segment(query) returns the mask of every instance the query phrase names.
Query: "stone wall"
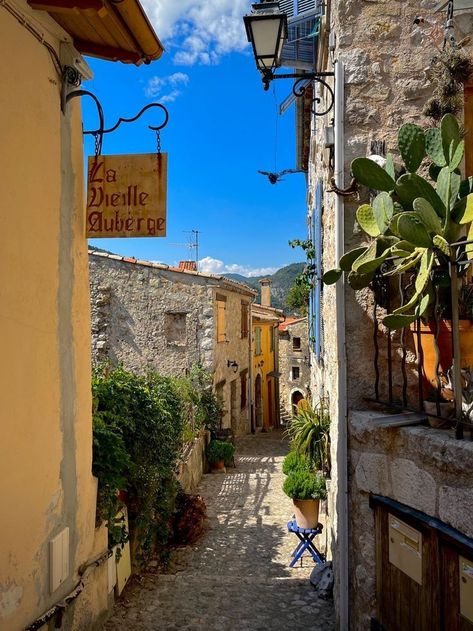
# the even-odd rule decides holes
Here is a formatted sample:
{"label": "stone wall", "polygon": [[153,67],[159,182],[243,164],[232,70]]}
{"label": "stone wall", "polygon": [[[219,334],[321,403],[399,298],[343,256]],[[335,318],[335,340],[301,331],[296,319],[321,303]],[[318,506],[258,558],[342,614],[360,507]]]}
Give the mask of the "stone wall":
{"label": "stone wall", "polygon": [[351,412],[349,424],[350,448],[349,470],[350,488],[350,572],[352,588],[351,595],[351,628],[356,630],[369,628],[369,619],[375,612],[375,547],[374,514],[369,505],[369,493],[385,496],[439,519],[470,537],[473,537],[473,523],[472,519],[473,493],[471,467],[473,456],[473,443],[469,441],[457,441],[450,430],[435,430],[427,427],[393,428],[373,428],[373,418],[381,416],[375,412]]}
{"label": "stone wall", "polygon": [[210,438],[209,432],[202,430],[198,436],[194,439],[192,443],[188,445],[184,452],[183,457],[178,467],[177,479],[183,489],[187,493],[195,493],[204,472],[206,459],[205,456],[205,451]]}
{"label": "stone wall", "polygon": [[[349,186],[351,180],[350,165],[354,157],[371,155],[373,141],[385,141],[387,152],[396,152],[398,128],[405,122],[412,121],[425,126],[428,122],[422,117],[422,109],[432,90],[424,72],[436,50],[423,27],[414,25],[414,18],[420,13],[431,22],[441,21],[445,16],[432,13],[438,2],[432,0],[332,0],[321,33],[322,48],[319,55],[319,70],[334,71],[333,61],[343,63],[345,69],[344,102],[344,182],[338,181],[339,185]],[[336,508],[339,468],[345,465],[339,459],[341,451],[339,428],[344,426],[346,418],[339,418],[339,361],[347,361],[347,410],[368,406],[365,399],[374,395],[373,302],[369,290],[355,292],[346,284],[345,289],[346,349],[341,348],[339,358],[335,286],[324,286],[321,305],[322,325],[322,357],[318,363],[312,355],[311,386],[313,397],[328,396],[332,423],[332,473],[330,506]],[[322,241],[322,273],[337,266],[336,255],[336,195],[332,190],[334,150],[325,147],[325,126],[333,124],[333,110],[325,117],[313,122],[308,180],[308,212],[313,215],[316,183],[320,182],[323,188]],[[344,251],[349,251],[366,240],[355,220],[357,206],[370,198],[368,190],[361,190],[359,196],[343,197]],[[338,541],[338,519],[336,510],[332,510],[328,528],[333,535],[331,550],[337,569]],[[379,329],[378,337],[381,347],[378,363],[381,367],[385,361],[385,330]],[[329,30],[334,42],[334,50],[328,51]],[[327,101],[327,91],[317,94]],[[352,511],[356,505],[356,498],[352,498]]]}
{"label": "stone wall", "polygon": [[[208,369],[212,369],[213,363],[214,318],[213,313],[213,291],[204,278],[177,272],[168,271],[102,256],[93,252],[89,257],[92,310],[92,349],[94,363],[107,359],[115,363],[123,363],[127,369],[143,373],[149,366],[164,375],[181,375],[194,364],[200,362]],[[183,335],[177,340],[172,329],[172,318],[180,317],[186,321],[180,330]]]}
{"label": "stone wall", "polygon": [[[224,408],[223,427],[232,427],[236,435],[250,431],[249,336],[242,337],[242,301],[250,304],[256,293],[242,285],[217,277],[169,269],[164,266],[91,251],[89,255],[92,320],[92,352],[94,364],[108,359],[115,364],[122,363],[128,370],[143,372],[151,368],[164,375],[173,376],[183,375],[197,362],[213,373],[214,384],[221,396]],[[217,342],[217,294],[226,300],[226,336],[224,341]],[[241,383],[247,384],[246,406],[241,406]],[[251,315],[249,305],[246,312],[248,330]],[[236,370],[228,362],[237,362]],[[242,381],[242,373],[247,375]]]}
{"label": "stone wall", "polygon": [[[300,392],[306,399],[310,391],[310,373],[309,356],[308,325],[307,318],[290,324],[283,324],[284,330],[279,329],[279,372],[282,374],[279,380],[280,386],[280,402],[281,408],[287,416],[292,416],[292,397],[294,392]],[[298,336],[301,340],[301,350],[293,351],[293,338]],[[292,368],[298,366],[300,373],[297,379],[293,379]]]}

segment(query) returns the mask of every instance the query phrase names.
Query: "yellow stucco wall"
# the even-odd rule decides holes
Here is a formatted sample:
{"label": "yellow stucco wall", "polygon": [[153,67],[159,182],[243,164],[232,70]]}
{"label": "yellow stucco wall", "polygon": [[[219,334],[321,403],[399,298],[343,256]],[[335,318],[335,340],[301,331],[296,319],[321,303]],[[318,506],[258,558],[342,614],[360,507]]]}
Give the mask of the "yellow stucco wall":
{"label": "yellow stucco wall", "polygon": [[[249,318],[250,306],[253,295],[246,294],[219,287],[214,289],[214,319],[215,323],[214,348],[214,385],[223,384],[223,398],[224,414],[221,425],[225,428],[233,427],[235,434],[243,434],[249,432],[250,428],[249,385],[250,344],[249,332],[247,337],[241,338],[241,301],[248,302],[248,332],[250,328]],[[217,299],[218,295],[226,298],[225,320],[226,324],[226,341],[217,342]],[[240,379],[240,372],[248,370],[247,387],[247,404],[245,408],[240,407],[241,396]],[[236,371],[227,365],[228,361],[236,361],[239,367]],[[235,381],[234,388],[235,399],[233,407],[231,402],[232,382]]]}
{"label": "yellow stucco wall", "polygon": [[[253,397],[255,408],[255,414],[257,414],[258,403],[257,397],[256,381],[259,375],[261,379],[262,415],[262,425],[265,429],[276,426],[277,412],[277,386],[275,378],[267,375],[276,370],[276,345],[277,339],[274,330],[277,325],[278,321],[269,322],[253,317],[252,323],[253,373]],[[261,353],[256,355],[255,332],[256,328],[261,328]],[[271,350],[271,336],[274,336],[273,350]]]}
{"label": "yellow stucco wall", "polygon": [[[76,100],[65,118],[60,111],[60,81],[47,49],[0,5],[0,53],[1,63],[0,120],[1,225],[0,236],[0,321],[2,360],[0,364],[1,414],[0,471],[2,507],[0,526],[0,630],[13,631],[24,627],[67,594],[78,581],[77,567],[107,547],[105,532],[95,530],[95,481],[91,474],[90,324],[86,241],[84,235],[82,145],[80,106]],[[95,571],[86,590],[64,618],[63,629],[93,628],[93,620],[107,605],[106,565]],[[50,591],[49,541],[67,526],[70,530],[69,578],[51,595]],[[57,50],[64,35],[46,14],[30,10],[26,3],[18,4]]]}

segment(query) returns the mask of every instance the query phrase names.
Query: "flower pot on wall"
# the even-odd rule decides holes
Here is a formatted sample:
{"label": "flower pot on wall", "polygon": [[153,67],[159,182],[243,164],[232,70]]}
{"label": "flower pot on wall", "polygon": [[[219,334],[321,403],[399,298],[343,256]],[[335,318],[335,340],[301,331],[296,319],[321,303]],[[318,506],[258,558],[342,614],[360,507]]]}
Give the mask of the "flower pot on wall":
{"label": "flower pot on wall", "polygon": [[455,404],[451,401],[443,401],[439,403],[440,411],[440,416],[444,418],[437,418],[437,403],[430,401],[424,401],[424,409],[428,416],[428,422],[431,427],[437,429],[447,429],[451,427],[453,422],[448,419],[454,416],[455,410]]}
{"label": "flower pot on wall", "polygon": [[[423,374],[424,388],[428,389],[437,387],[436,374],[435,368],[436,364],[435,339],[435,321],[429,321],[429,323],[420,323],[420,340],[423,357]],[[452,365],[452,329],[450,320],[440,320],[439,325],[438,343],[440,359],[439,372],[446,372]],[[460,320],[459,324],[460,340],[461,367],[473,367],[473,322],[469,320]],[[417,323],[414,323],[411,328],[414,339],[416,353],[419,352],[418,346]]]}
{"label": "flower pot on wall", "polygon": [[312,529],[316,528],[317,524],[318,524],[320,500],[311,499],[305,500],[299,500],[293,499],[294,507],[294,511],[297,524],[300,528]]}

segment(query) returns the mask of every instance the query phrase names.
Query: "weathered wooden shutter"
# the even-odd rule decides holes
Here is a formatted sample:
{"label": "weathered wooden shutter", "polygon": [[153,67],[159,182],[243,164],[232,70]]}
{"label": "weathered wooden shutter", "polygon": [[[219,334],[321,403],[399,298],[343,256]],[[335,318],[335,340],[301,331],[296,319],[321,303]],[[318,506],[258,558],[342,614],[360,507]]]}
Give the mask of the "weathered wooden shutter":
{"label": "weathered wooden shutter", "polygon": [[256,326],[255,331],[255,355],[259,355],[262,353],[261,342],[261,328]]}
{"label": "weathered wooden shutter", "polygon": [[223,301],[217,300],[217,341],[222,342],[226,341],[226,303]]}
{"label": "weathered wooden shutter", "polygon": [[320,0],[280,0],[280,10],[286,13],[288,17],[288,38],[283,50],[281,60],[282,65],[292,67],[298,69],[313,69],[315,65],[319,30],[320,18],[323,6]]}

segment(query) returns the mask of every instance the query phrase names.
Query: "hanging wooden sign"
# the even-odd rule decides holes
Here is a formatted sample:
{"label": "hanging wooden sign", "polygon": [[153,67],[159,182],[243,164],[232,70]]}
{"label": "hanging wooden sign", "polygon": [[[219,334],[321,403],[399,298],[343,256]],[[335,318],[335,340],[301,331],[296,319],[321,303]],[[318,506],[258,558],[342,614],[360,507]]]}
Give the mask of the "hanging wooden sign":
{"label": "hanging wooden sign", "polygon": [[88,178],[86,230],[88,238],[113,237],[166,237],[167,162],[167,153],[149,154],[117,155],[92,156],[88,160]]}

